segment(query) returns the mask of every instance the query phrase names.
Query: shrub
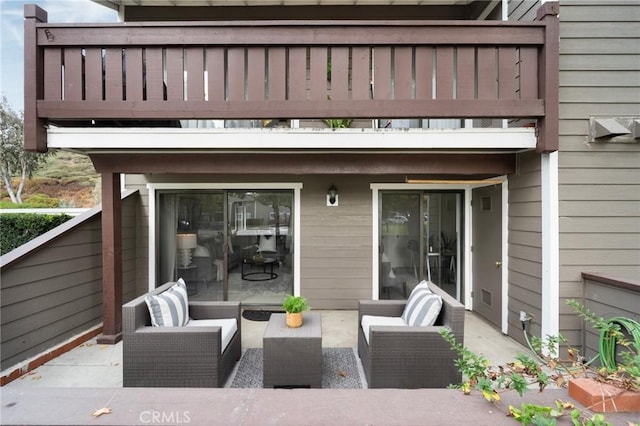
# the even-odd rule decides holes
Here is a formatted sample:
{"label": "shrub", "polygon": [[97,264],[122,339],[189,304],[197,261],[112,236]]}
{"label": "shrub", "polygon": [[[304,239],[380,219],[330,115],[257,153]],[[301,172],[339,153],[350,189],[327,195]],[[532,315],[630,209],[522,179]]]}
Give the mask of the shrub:
{"label": "shrub", "polygon": [[60,199],[51,197],[45,194],[34,194],[25,199],[25,203],[29,204],[33,208],[56,208],[60,206]]}
{"label": "shrub", "polygon": [[0,214],[0,227],[2,231],[0,234],[0,256],[39,236],[72,218],[71,216],[63,214],[59,215],[47,215],[28,213]]}

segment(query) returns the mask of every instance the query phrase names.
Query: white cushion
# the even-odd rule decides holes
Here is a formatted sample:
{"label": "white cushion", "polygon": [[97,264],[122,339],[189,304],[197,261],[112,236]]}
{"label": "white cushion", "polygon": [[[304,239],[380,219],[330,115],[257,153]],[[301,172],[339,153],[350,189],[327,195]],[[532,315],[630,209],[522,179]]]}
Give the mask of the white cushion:
{"label": "white cushion", "polygon": [[265,236],[261,236],[260,239],[258,251],[261,252],[265,251],[266,252],[275,252],[276,250],[276,239],[273,235],[268,238]]}
{"label": "white cushion", "polygon": [[426,281],[421,281],[412,291],[407,301],[402,317],[405,322],[410,326],[432,326],[435,322],[440,312],[442,305],[442,301],[441,297],[430,290]]}
{"label": "white cushion", "polygon": [[370,329],[373,326],[399,326],[406,327],[407,325],[405,321],[400,317],[391,317],[381,316],[363,315],[361,322],[361,326],[363,330],[366,341],[369,343],[369,339]]}
{"label": "white cushion", "polygon": [[232,339],[234,335],[237,330],[237,324],[236,319],[232,318],[230,319],[215,319],[191,320],[187,323],[187,327],[208,327],[217,326],[221,327],[221,353],[224,351]]}
{"label": "white cushion", "polygon": [[165,326],[185,326],[189,320],[189,312],[187,290],[185,282],[180,278],[175,284],[165,291],[156,295],[147,295],[145,298],[150,314],[152,325],[160,327]]}

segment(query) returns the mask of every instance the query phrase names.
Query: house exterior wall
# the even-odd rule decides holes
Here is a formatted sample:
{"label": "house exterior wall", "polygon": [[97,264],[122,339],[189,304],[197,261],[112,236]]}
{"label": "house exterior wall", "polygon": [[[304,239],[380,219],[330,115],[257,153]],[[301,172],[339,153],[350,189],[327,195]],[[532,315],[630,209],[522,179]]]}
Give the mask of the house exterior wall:
{"label": "house exterior wall", "polygon": [[509,204],[508,225],[509,229],[508,244],[508,263],[509,267],[508,278],[508,292],[509,296],[508,311],[508,335],[525,345],[519,316],[520,311],[528,312],[532,317],[528,331],[535,335],[539,335],[541,328],[542,260],[541,177],[541,166],[540,155],[532,152],[517,155],[517,171],[508,178]]}
{"label": "house exterior wall", "polygon": [[[50,241],[45,240],[57,230],[39,237],[46,241],[34,240],[18,249],[28,250],[31,244],[40,245],[34,250],[10,263],[2,265],[2,279],[0,283],[1,340],[2,354],[0,369],[5,370],[62,343],[72,337],[100,324],[102,320],[102,279],[101,216],[99,212],[69,231]],[[134,285],[137,273],[135,252],[136,248],[136,222],[135,218],[136,196],[130,196],[123,200],[122,216],[123,254],[123,302],[129,301],[135,296]],[[3,256],[3,260],[9,257],[13,252]],[[84,220],[80,216],[72,220]]]}
{"label": "house exterior wall", "polygon": [[588,142],[589,117],[633,116],[640,117],[640,5],[633,1],[562,1],[561,5],[560,24],[560,124],[559,181],[560,242],[560,331],[572,344],[577,344],[581,322],[565,302],[569,298],[580,299],[583,293],[582,272],[595,272],[623,279],[637,280],[640,275],[640,143]]}
{"label": "house exterior wall", "polygon": [[[300,234],[301,238],[300,266],[301,274],[301,294],[308,298],[313,309],[356,309],[358,299],[371,299],[372,289],[372,195],[370,184],[381,179],[370,175],[323,176],[259,175],[244,177],[233,175],[125,175],[126,188],[139,190],[141,203],[137,226],[146,228],[141,234],[148,236],[148,219],[149,203],[147,183],[184,183],[186,189],[190,183],[247,182],[302,182],[300,206],[301,212]],[[137,282],[136,287],[139,293],[144,293],[148,287],[148,239],[138,242]],[[339,190],[339,207],[326,207],[326,192],[333,183]],[[384,181],[400,183],[405,177],[385,177]]]}
{"label": "house exterior wall", "polygon": [[[640,274],[640,143],[589,142],[589,116],[601,117],[640,116],[640,5],[633,1],[560,1],[560,108],[558,165],[559,183],[560,270],[559,274],[560,310],[560,332],[570,344],[579,347],[582,340],[582,322],[566,304],[566,299],[581,299],[585,290],[581,272],[593,272],[634,281]],[[510,262],[510,287],[509,324],[515,338],[521,335],[517,314],[521,309],[533,314],[532,333],[537,335],[540,303],[540,265],[523,277]],[[509,20],[534,20],[538,2],[509,1]],[[513,253],[520,250],[521,230],[510,234],[510,261],[518,263]],[[522,177],[514,177],[510,182],[510,203],[522,195],[512,192]],[[523,220],[510,213],[511,232]],[[539,236],[535,237],[530,248],[539,247]],[[531,254],[530,261],[539,258],[540,249]],[[520,155],[518,165],[522,169],[524,156]],[[536,166],[536,160],[532,159],[531,165]],[[518,205],[512,204],[510,211]]]}

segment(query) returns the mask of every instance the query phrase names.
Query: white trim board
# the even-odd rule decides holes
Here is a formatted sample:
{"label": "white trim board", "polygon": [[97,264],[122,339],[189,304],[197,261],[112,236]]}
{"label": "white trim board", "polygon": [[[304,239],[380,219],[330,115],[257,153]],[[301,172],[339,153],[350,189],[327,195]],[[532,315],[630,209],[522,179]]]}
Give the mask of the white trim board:
{"label": "white trim board", "polygon": [[172,150],[285,149],[305,150],[314,149],[427,149],[534,149],[536,145],[535,130],[530,128],[484,129],[342,129],[338,130],[328,129],[190,129],[164,128],[61,128],[53,127],[48,129],[48,147],[62,149],[97,150]]}
{"label": "white trim board", "polygon": [[[464,227],[465,231],[462,247],[464,253],[471,253],[472,235],[472,189],[496,184],[493,182],[485,184],[466,184],[462,183],[440,184],[378,183],[372,183],[370,187],[372,191],[372,257],[373,261],[372,270],[372,281],[371,286],[373,299],[378,300],[379,296],[378,281],[379,277],[378,270],[379,259],[378,246],[379,235],[378,224],[379,217],[378,213],[379,191],[384,190],[464,190],[465,197],[462,207],[464,211]],[[503,200],[502,213],[502,241],[503,247],[502,260],[503,264],[502,283],[502,298],[507,297],[508,280],[507,267],[508,252],[505,246],[508,238],[507,219],[505,215],[507,211],[507,201],[506,196]],[[464,304],[466,309],[472,310],[473,306],[471,294],[473,281],[472,256],[465,255],[463,264],[464,276]],[[503,310],[501,314],[503,318],[503,328],[507,318],[507,305],[503,302]],[[501,180],[503,188],[507,186],[507,179],[505,175],[491,180]]]}
{"label": "white trim board", "polygon": [[[544,340],[547,336],[559,336],[559,331],[559,239],[559,191],[558,168],[558,151],[547,154],[541,154],[541,201],[542,219],[542,283],[541,306],[541,336]],[[556,344],[556,352],[558,348]]]}

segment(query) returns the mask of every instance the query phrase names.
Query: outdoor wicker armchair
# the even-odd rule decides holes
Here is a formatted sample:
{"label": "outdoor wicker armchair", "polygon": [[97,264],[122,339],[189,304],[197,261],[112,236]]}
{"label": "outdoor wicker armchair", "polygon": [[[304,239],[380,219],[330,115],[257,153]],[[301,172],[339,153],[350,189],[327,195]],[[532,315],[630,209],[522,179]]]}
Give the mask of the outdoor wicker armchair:
{"label": "outdoor wicker armchair", "polygon": [[[241,319],[239,302],[189,302],[189,311],[191,319],[236,319],[237,330],[224,350],[221,352],[222,340],[222,330],[220,326],[178,327],[153,327],[144,295],[123,305],[123,387],[222,387],[241,355]],[[168,289],[173,283],[166,283],[147,294],[158,294]]]}
{"label": "outdoor wicker armchair", "polygon": [[429,283],[431,290],[442,297],[442,308],[434,326],[371,326],[368,343],[361,325],[363,315],[398,317],[402,315],[406,302],[402,300],[363,300],[359,301],[358,340],[358,350],[369,388],[444,388],[451,384],[461,383],[461,374],[454,364],[456,353],[450,349],[449,345],[438,332],[444,327],[451,329],[458,343],[463,343],[465,309],[463,305],[434,284]]}

